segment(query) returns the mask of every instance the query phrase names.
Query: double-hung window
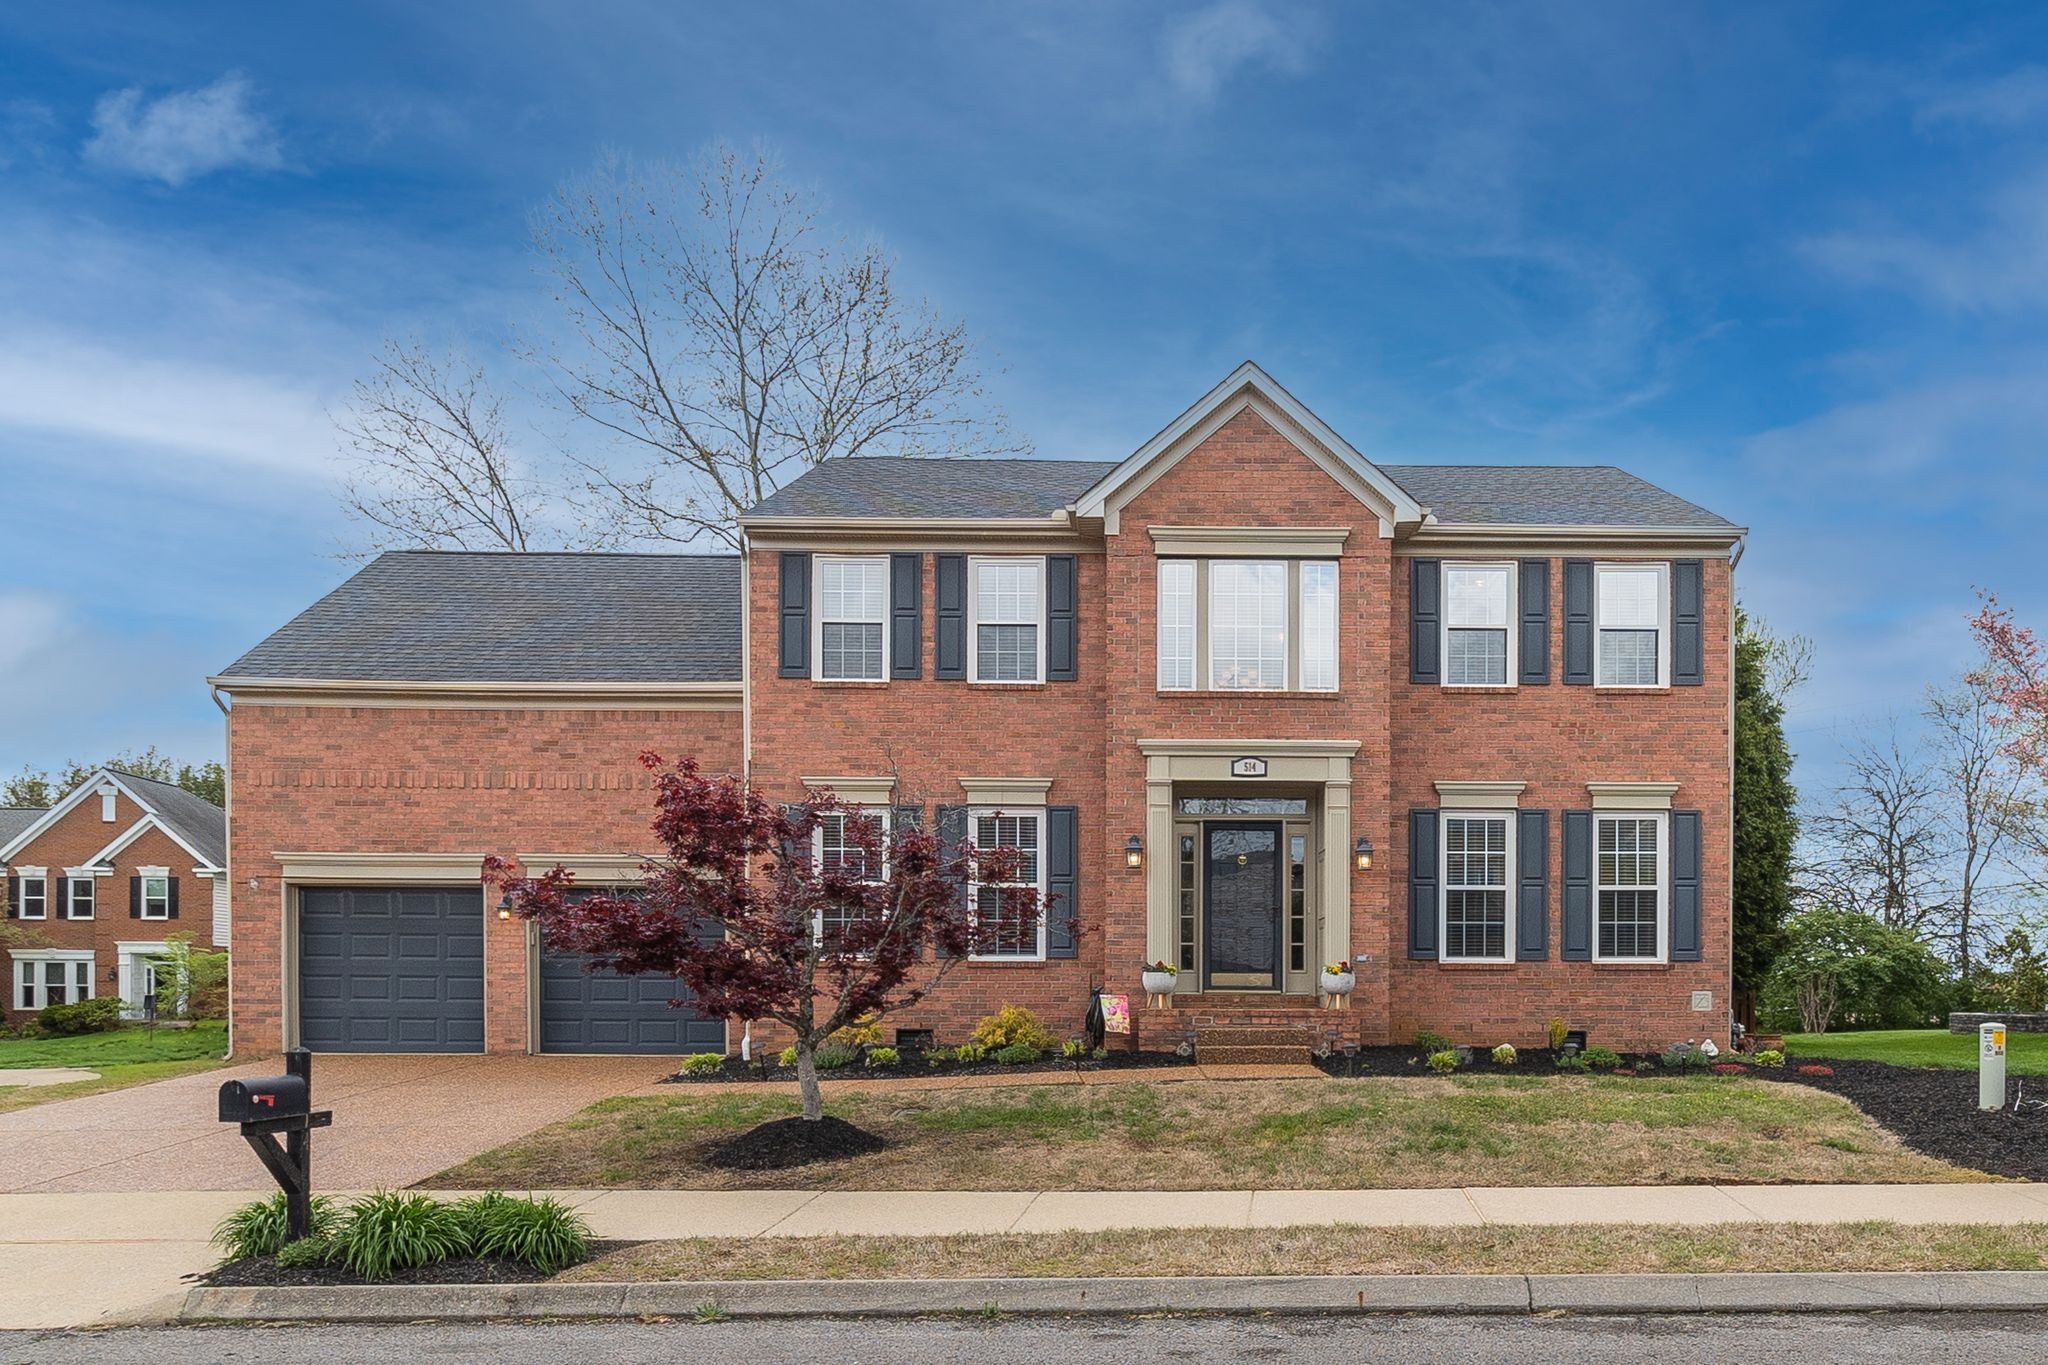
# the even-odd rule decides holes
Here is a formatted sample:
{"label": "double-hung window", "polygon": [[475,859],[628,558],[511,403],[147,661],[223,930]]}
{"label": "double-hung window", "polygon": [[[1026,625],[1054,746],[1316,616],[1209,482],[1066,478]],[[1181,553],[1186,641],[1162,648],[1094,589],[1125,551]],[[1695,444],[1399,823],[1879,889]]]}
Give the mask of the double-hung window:
{"label": "double-hung window", "polygon": [[95,883],[89,869],[74,869],[67,872],[65,906],[66,918],[76,920],[89,920],[95,916]]}
{"label": "double-hung window", "polygon": [[[885,806],[873,810],[859,809],[834,810],[822,813],[812,839],[816,864],[822,874],[840,876],[860,883],[877,884],[886,878],[886,855],[890,829],[890,809]],[[814,930],[820,942],[829,947],[836,942],[845,927],[859,918],[854,906],[838,905],[821,908]]]}
{"label": "double-hung window", "polygon": [[14,961],[14,1008],[22,1011],[39,1010],[49,1005],[76,1003],[92,998],[94,986],[93,961],[90,951],[16,951],[12,954]]}
{"label": "double-hung window", "polygon": [[42,920],[48,918],[49,880],[45,869],[38,867],[24,867],[17,870],[15,910],[18,918],[26,920]]}
{"label": "double-hung window", "polygon": [[[1011,810],[977,809],[970,812],[974,845],[978,850],[1013,849],[1019,855],[1007,881],[982,881],[978,873],[969,891],[974,923],[974,957],[989,959],[1040,960],[1046,956],[1045,861],[1043,856],[1044,810]],[[1038,911],[1030,919],[1004,911],[1005,892],[1014,888],[1031,888],[1039,893]]]}
{"label": "double-hung window", "polygon": [[1663,814],[1632,813],[1611,815],[1595,813],[1596,914],[1595,961],[1663,961],[1663,922],[1666,819]]}
{"label": "double-hung window", "polygon": [[141,878],[141,918],[145,920],[167,920],[170,916],[170,879],[168,875],[145,872]]}
{"label": "double-hung window", "polygon": [[1514,676],[1514,638],[1510,625],[1513,609],[1513,572],[1508,564],[1444,564],[1443,569],[1444,685],[1458,687],[1507,686]]}
{"label": "double-hung window", "polygon": [[1043,680],[1045,559],[1041,558],[976,558],[971,560],[972,657],[970,678],[981,683],[1035,683]]}
{"label": "double-hung window", "polygon": [[1670,599],[1666,564],[1600,564],[1595,566],[1596,685],[1610,687],[1655,687],[1663,685],[1668,672],[1669,634],[1666,616]]}
{"label": "double-hung window", "polygon": [[826,681],[884,681],[884,642],[888,612],[888,559],[883,556],[851,557],[820,556],[817,561],[817,678]]}
{"label": "double-hung window", "polygon": [[1513,859],[1508,813],[1446,814],[1442,815],[1442,961],[1508,961],[1512,946],[1508,901]]}
{"label": "double-hung window", "polygon": [[1157,685],[1160,690],[1335,691],[1339,685],[1337,563],[1325,560],[1194,559],[1171,558],[1158,560],[1157,641]]}

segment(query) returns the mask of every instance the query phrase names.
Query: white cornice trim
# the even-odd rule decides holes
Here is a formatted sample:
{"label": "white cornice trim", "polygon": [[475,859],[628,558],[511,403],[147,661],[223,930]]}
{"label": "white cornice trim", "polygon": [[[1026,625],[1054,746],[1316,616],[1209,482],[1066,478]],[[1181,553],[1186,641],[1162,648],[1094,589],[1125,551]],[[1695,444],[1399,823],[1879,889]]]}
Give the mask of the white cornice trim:
{"label": "white cornice trim", "polygon": [[1595,810],[1669,810],[1679,785],[1675,782],[1588,782],[1587,787]]}
{"label": "white cornice trim", "polygon": [[1258,555],[1307,558],[1339,558],[1350,536],[1350,527],[1154,526],[1147,529],[1160,555],[1220,557]]}
{"label": "white cornice trim", "polygon": [[979,807],[1035,807],[1045,805],[1053,778],[983,778],[963,777],[958,780],[968,799],[968,804]]}
{"label": "white cornice trim", "polygon": [[412,881],[438,883],[481,883],[484,854],[456,852],[418,853],[312,852],[278,852],[273,855],[286,882]]}
{"label": "white cornice trim", "polygon": [[640,883],[645,877],[643,866],[653,860],[648,856],[626,853],[522,853],[517,856],[527,876],[536,878],[559,865],[571,874],[579,885]]}
{"label": "white cornice trim", "polygon": [[158,816],[153,813],[146,816],[117,837],[87,861],[89,865],[111,868],[112,860],[151,828],[162,832],[195,860],[196,869],[219,870],[219,866],[196,849]]}
{"label": "white cornice trim", "polygon": [[1192,755],[1215,756],[1242,756],[1278,753],[1298,755],[1354,756],[1362,746],[1358,740],[1265,739],[1257,738],[1233,739],[1141,739],[1135,745],[1143,756],[1173,756]]}
{"label": "white cornice trim", "polygon": [[121,779],[123,775],[110,768],[102,768],[92,773],[36,821],[0,848],[0,864],[8,861],[81,803],[89,796],[97,795],[101,786],[111,784],[147,814],[154,815],[156,808]]}
{"label": "white cornice trim", "polygon": [[1518,806],[1520,797],[1526,786],[1525,782],[1451,781],[1438,781],[1434,783],[1441,807],[1448,810],[1469,809],[1511,809]]}
{"label": "white cornice trim", "polygon": [[828,789],[841,800],[851,805],[872,806],[889,804],[896,782],[892,775],[874,776],[803,776],[799,778],[808,789]]}
{"label": "white cornice trim", "polygon": [[1614,552],[1645,556],[1655,554],[1727,557],[1747,532],[1739,528],[1660,527],[1624,527],[1593,525],[1545,526],[1459,524],[1430,524],[1404,537],[1394,548],[1395,555],[1437,555],[1465,551],[1490,554],[1537,553],[1556,556],[1577,549],[1591,557]]}

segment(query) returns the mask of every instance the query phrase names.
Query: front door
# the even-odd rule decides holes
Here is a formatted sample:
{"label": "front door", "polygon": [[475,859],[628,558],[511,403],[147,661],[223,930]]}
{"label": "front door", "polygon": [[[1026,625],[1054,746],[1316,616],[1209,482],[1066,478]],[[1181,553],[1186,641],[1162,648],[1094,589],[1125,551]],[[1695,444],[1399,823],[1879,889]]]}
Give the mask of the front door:
{"label": "front door", "polygon": [[1276,990],[1280,988],[1283,890],[1282,824],[1275,822],[1209,822],[1204,825],[1205,988],[1227,990]]}

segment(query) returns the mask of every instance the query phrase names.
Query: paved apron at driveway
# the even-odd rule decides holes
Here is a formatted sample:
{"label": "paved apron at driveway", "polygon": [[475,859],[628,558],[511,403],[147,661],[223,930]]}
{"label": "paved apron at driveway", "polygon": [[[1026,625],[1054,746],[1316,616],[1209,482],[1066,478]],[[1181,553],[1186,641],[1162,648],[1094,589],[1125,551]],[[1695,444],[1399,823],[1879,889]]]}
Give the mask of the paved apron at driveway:
{"label": "paved apron at driveway", "polygon": [[[334,1127],[317,1133],[313,1147],[316,1189],[403,1187],[605,1098],[641,1088],[674,1071],[676,1058],[571,1056],[318,1056],[314,1063],[315,1106],[334,1110]],[[278,1073],[283,1063],[274,1058],[253,1065],[204,1073],[0,1114],[0,1192],[43,1192],[265,1190],[275,1186],[234,1127],[216,1121],[216,1093],[225,1078]]]}

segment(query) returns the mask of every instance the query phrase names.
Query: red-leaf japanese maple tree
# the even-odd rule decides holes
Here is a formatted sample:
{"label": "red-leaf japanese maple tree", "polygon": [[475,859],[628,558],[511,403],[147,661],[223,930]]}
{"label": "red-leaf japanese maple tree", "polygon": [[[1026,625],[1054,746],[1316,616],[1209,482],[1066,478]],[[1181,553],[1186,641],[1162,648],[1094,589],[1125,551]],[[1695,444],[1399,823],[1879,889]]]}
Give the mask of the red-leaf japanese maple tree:
{"label": "red-leaf japanese maple tree", "polygon": [[[719,1017],[780,1022],[793,1033],[804,1119],[823,1117],[815,1053],[836,1030],[913,1006],[972,951],[1034,932],[1045,902],[1026,874],[1030,854],[1008,847],[943,846],[937,832],[907,823],[884,834],[880,823],[821,789],[788,807],[765,799],[737,777],[706,775],[690,757],[669,766],[651,752],[640,761],[658,775],[654,834],[664,853],[644,864],[642,881],[627,889],[574,893],[572,876],[559,866],[536,878],[516,876],[504,859],[488,859],[485,878],[504,890],[516,914],[537,920],[550,949],[589,955],[593,970],[675,976],[704,1011]],[[813,835],[830,819],[844,829],[831,860],[815,857]],[[970,907],[968,884],[985,889]]]}
{"label": "red-leaf japanese maple tree", "polygon": [[1972,631],[1985,653],[1985,662],[1970,678],[1990,702],[1992,719],[2002,732],[2007,752],[2039,776],[2048,777],[2048,652],[2031,629],[2016,622],[2010,609],[2001,606],[1996,596],[1986,593],[1983,605],[1971,622]]}

